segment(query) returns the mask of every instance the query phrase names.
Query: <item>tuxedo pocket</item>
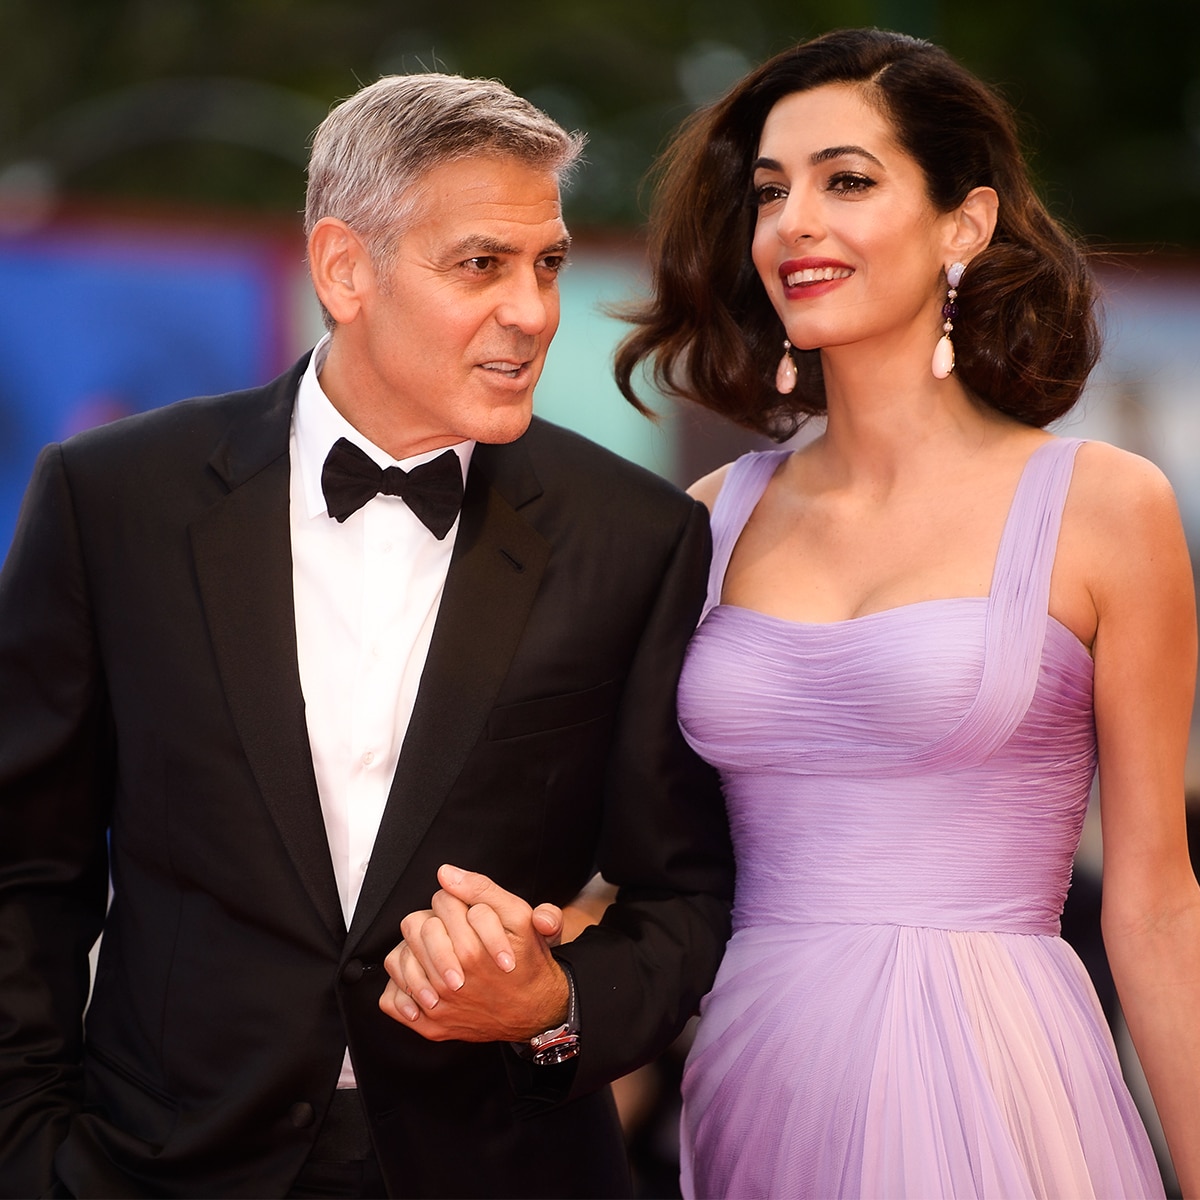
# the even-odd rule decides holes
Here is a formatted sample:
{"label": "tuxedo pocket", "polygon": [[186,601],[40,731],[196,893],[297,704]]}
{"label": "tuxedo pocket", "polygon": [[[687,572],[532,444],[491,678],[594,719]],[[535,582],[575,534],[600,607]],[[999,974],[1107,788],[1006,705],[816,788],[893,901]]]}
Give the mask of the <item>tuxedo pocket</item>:
{"label": "tuxedo pocket", "polygon": [[496,707],[489,716],[487,730],[489,740],[503,740],[569,728],[607,717],[614,711],[621,692],[618,680],[610,680],[595,687],[580,691]]}
{"label": "tuxedo pocket", "polygon": [[112,1126],[149,1144],[160,1147],[165,1144],[174,1129],[178,1113],[174,1102],[123,1064],[91,1045],[85,1059],[85,1108],[103,1113]]}

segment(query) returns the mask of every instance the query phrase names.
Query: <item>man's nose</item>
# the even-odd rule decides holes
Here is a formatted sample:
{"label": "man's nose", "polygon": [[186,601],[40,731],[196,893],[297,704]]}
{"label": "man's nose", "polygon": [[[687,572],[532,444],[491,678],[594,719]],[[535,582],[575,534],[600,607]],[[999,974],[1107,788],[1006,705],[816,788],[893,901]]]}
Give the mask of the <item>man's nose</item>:
{"label": "man's nose", "polygon": [[522,334],[537,335],[544,331],[549,321],[551,290],[544,286],[534,270],[517,272],[508,282],[496,310],[496,318],[502,326],[518,329]]}

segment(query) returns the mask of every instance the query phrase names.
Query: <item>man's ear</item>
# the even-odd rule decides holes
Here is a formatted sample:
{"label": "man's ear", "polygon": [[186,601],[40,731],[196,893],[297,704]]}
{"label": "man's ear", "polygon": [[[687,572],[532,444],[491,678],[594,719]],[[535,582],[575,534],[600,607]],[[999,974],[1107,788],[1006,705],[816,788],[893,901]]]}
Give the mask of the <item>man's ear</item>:
{"label": "man's ear", "polygon": [[992,187],[980,186],[970,191],[959,207],[950,214],[951,219],[950,236],[947,248],[947,262],[954,261],[968,262],[989,245],[995,229],[998,211],[998,195]]}
{"label": "man's ear", "polygon": [[333,217],[324,217],[316,223],[308,239],[308,263],[313,286],[319,300],[326,310],[339,325],[349,324],[358,315],[366,291],[373,279],[370,258],[361,240],[345,222]]}

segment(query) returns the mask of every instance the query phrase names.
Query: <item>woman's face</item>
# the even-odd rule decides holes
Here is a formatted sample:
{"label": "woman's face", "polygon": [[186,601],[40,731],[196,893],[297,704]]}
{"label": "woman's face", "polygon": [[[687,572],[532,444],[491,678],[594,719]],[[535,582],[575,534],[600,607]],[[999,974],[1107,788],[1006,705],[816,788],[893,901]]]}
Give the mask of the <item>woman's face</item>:
{"label": "woman's face", "polygon": [[835,83],[784,97],[771,109],[763,126],[752,182],[758,210],[751,257],[792,344],[803,350],[874,342],[883,353],[918,336],[922,347],[930,347],[939,335],[944,288],[940,273],[947,264],[954,215],[939,213],[929,201],[921,168],[896,142],[889,120],[865,100],[858,86]]}

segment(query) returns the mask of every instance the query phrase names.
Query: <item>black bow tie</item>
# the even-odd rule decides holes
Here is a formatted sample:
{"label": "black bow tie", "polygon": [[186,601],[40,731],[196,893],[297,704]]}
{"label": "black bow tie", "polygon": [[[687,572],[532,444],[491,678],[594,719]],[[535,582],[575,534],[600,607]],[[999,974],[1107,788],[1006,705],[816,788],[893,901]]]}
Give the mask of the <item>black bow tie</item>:
{"label": "black bow tie", "polygon": [[322,488],[326,499],[329,515],[341,523],[379,493],[401,497],[438,540],[443,540],[454,523],[462,504],[463,488],[461,465],[456,453],[449,449],[435,459],[419,465],[407,472],[398,467],[381,468],[360,448],[345,438],[340,438],[329,451],[322,472]]}

